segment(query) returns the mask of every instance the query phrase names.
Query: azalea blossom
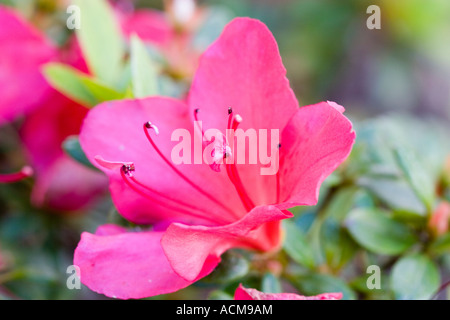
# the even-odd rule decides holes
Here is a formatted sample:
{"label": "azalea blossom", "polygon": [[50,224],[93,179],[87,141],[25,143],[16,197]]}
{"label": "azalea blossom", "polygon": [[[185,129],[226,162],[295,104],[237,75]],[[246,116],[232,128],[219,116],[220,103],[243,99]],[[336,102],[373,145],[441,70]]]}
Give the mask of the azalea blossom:
{"label": "azalea blossom", "polygon": [[[113,297],[125,299],[146,297],[173,292],[185,287],[211,273],[221,260],[220,256],[228,249],[241,248],[263,252],[278,251],[282,240],[280,220],[293,217],[287,209],[300,205],[316,205],[321,183],[350,153],[355,137],[351,122],[342,114],[344,108],[331,101],[300,108],[287,79],[275,39],[267,27],[260,21],[248,18],[238,18],[229,23],[218,40],[210,46],[202,56],[192,84],[187,102],[165,97],[150,97],[145,99],[106,102],[91,110],[85,120],[80,136],[80,142],[89,160],[109,177],[111,194],[118,211],[128,220],[143,227],[133,230],[113,225],[101,226],[95,234],[84,232],[74,255],[74,264],[80,268],[81,281],[94,291]],[[171,159],[172,150],[181,141],[172,141],[172,132],[182,128],[193,137],[204,136],[195,122],[202,121],[204,131],[215,129],[226,133],[226,129],[255,129],[280,130],[280,141],[267,145],[267,151],[277,152],[279,159],[279,169],[275,175],[260,175],[264,164],[238,164],[229,160],[241,152],[249,153],[249,144],[234,147],[234,137],[225,140],[221,170],[214,170],[208,163],[175,165]],[[205,147],[215,143],[206,140]]]}
{"label": "azalea blossom", "polygon": [[431,216],[428,224],[430,229],[436,237],[444,234],[449,231],[450,215],[450,203],[446,201],[441,201],[434,211]]}
{"label": "azalea blossom", "polygon": [[[88,109],[70,100],[50,87],[41,72],[44,64],[53,61],[61,61],[63,56],[70,56],[70,61],[64,61],[82,70],[86,69],[77,46],[72,46],[68,53],[56,47],[35,28],[22,19],[16,12],[0,5],[0,19],[2,26],[0,33],[0,94],[2,98],[0,102],[0,121],[11,121],[19,115],[25,115],[25,119],[20,130],[21,138],[25,148],[25,152],[34,171],[35,183],[32,195],[32,199],[35,205],[48,207],[59,210],[74,210],[84,207],[98,195],[106,190],[107,182],[103,175],[85,167],[69,157],[63,152],[61,144],[69,135],[78,134],[83,118],[87,114]],[[31,175],[31,168],[25,167],[22,171],[16,174],[0,177],[0,181],[13,181]]]}
{"label": "azalea blossom", "polygon": [[264,293],[252,288],[245,288],[241,283],[235,292],[234,300],[338,300],[342,299],[342,293],[325,293],[314,296],[305,296],[292,293]]}
{"label": "azalea blossom", "polygon": [[23,116],[40,106],[42,101],[52,92],[51,88],[47,85],[45,80],[40,71],[40,67],[45,63],[56,60],[58,55],[57,49],[45,36],[35,29],[16,12],[4,6],[0,5],[0,19],[1,23],[0,36],[0,125],[15,120],[18,116]]}
{"label": "azalea blossom", "polygon": [[129,37],[133,34],[137,34],[143,41],[153,46],[162,53],[166,64],[165,68],[168,73],[178,78],[191,78],[194,73],[198,63],[200,52],[192,46],[192,41],[195,31],[201,24],[204,17],[204,13],[202,9],[198,8],[193,0],[183,0],[181,1],[167,1],[167,8],[166,12],[150,9],[139,9],[135,11],[128,12],[118,11],[118,16],[121,23],[124,34]]}

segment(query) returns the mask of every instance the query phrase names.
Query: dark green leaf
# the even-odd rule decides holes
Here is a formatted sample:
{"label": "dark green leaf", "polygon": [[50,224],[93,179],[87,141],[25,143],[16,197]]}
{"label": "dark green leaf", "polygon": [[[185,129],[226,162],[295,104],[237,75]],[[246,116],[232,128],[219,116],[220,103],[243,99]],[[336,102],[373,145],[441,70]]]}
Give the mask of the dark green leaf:
{"label": "dark green leaf", "polygon": [[225,292],[220,290],[215,290],[211,292],[208,297],[208,300],[233,300],[233,296],[232,296]]}
{"label": "dark green leaf", "polygon": [[405,148],[397,147],[394,151],[395,158],[399,167],[400,167],[405,176],[406,179],[416,194],[421,200],[425,205],[430,213],[434,203],[435,194],[435,190],[434,183],[430,175],[426,171],[420,163],[416,156],[409,150]]}
{"label": "dark green leaf", "polygon": [[395,264],[392,271],[390,281],[392,289],[397,300],[423,300],[430,299],[436,292],[440,284],[440,275],[437,267],[428,257],[418,254],[404,257]]}
{"label": "dark green leaf", "polygon": [[388,255],[394,255],[402,253],[412,246],[417,240],[413,232],[405,225],[389,217],[386,212],[380,209],[359,208],[352,211],[346,219],[345,224],[351,235],[359,244],[367,249],[376,253]]}
{"label": "dark green leaf", "polygon": [[325,258],[326,263],[334,270],[339,270],[348,262],[352,259],[358,249],[357,245],[344,229],[335,221],[330,219],[324,221],[321,230],[321,236],[320,240],[321,248]]}
{"label": "dark green leaf", "polygon": [[303,276],[297,278],[295,285],[296,284],[301,294],[306,295],[317,295],[323,293],[336,293],[341,292],[343,295],[343,300],[352,300],[356,299],[356,295],[352,289],[341,279],[330,275],[320,274],[311,274]]}
{"label": "dark green leaf", "polygon": [[447,253],[450,253],[450,233],[447,233],[442,235],[436,239],[432,242],[429,249],[432,254],[439,255]]}
{"label": "dark green leaf", "polygon": [[354,201],[358,191],[358,188],[354,187],[347,187],[339,190],[327,206],[323,214],[326,216],[326,220],[331,218],[337,221],[343,221],[347,215],[354,205]]}
{"label": "dark green leaf", "polygon": [[261,291],[267,293],[281,293],[282,291],[281,285],[278,278],[274,276],[274,275],[270,273],[266,273],[262,278]]}
{"label": "dark green leaf", "polygon": [[249,271],[249,263],[240,253],[233,251],[229,251],[222,255],[222,260],[218,267],[208,276],[202,280],[207,283],[224,284],[232,282],[236,280],[244,277]]}
{"label": "dark green leaf", "polygon": [[287,254],[296,262],[305,267],[310,268],[314,268],[315,264],[314,257],[312,250],[307,241],[306,237],[294,223],[290,221],[283,221],[283,227],[285,231],[285,240],[283,244],[283,247]]}
{"label": "dark green leaf", "polygon": [[358,180],[358,184],[368,189],[384,203],[394,210],[395,210],[407,213],[413,219],[420,219],[425,217],[427,212],[426,208],[407,183],[399,179],[375,178],[364,177]]}

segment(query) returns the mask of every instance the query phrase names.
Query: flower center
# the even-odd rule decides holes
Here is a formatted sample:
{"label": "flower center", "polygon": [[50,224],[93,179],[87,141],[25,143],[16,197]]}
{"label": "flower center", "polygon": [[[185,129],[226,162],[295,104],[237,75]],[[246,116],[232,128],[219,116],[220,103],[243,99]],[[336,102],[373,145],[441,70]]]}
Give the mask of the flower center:
{"label": "flower center", "polygon": [[[233,158],[234,142],[234,133],[244,119],[238,114],[235,115],[232,108],[228,107],[227,111],[228,113],[228,122],[226,130],[226,135],[222,142],[215,142],[216,145],[212,152],[212,157],[215,162],[209,166],[215,171],[220,172],[220,164],[225,164],[227,174],[230,181],[233,185],[243,205],[247,212],[251,211],[255,206],[244,186],[238,172],[237,167]],[[199,109],[194,110],[194,118],[196,123],[199,123],[198,117]],[[204,133],[202,128],[202,139],[204,148],[209,143],[203,142]]]}
{"label": "flower center", "polygon": [[[160,158],[165,162],[172,171],[202,195],[224,209],[228,214],[224,216],[219,214],[206,216],[204,210],[193,205],[156,190],[151,186],[146,185],[137,179],[134,174],[135,170],[134,164],[124,164],[121,168],[121,177],[128,186],[136,192],[150,200],[158,204],[178,211],[182,213],[208,220],[214,222],[228,223],[241,218],[238,214],[211,194],[192,181],[171,162],[162,152],[158,147],[152,137],[151,132],[158,136],[160,131],[157,126],[149,121],[143,124],[143,129],[147,139]],[[214,141],[215,145],[211,155],[214,163],[209,166],[215,171],[220,171],[220,165],[224,164],[228,178],[234,187],[244,207],[247,212],[251,211],[255,206],[246,189],[240,177],[237,166],[233,158],[233,153],[235,141],[235,131],[243,121],[242,117],[238,114],[234,114],[232,107],[227,109],[228,115],[228,121],[226,130],[226,134],[221,142]],[[200,110],[196,109],[194,112],[195,123],[198,125],[202,135],[202,149],[204,150],[211,142],[204,140],[205,136],[203,130],[199,124],[198,114]],[[278,180],[277,182],[277,199],[279,193]]]}

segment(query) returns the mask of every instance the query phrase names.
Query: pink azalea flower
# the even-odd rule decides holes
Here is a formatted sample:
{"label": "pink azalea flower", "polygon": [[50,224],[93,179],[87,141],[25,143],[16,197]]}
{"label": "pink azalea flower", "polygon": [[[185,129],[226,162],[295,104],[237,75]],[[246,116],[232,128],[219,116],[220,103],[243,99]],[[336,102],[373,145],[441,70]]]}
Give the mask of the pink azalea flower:
{"label": "pink azalea flower", "polygon": [[167,63],[167,71],[178,77],[191,77],[195,72],[200,54],[191,44],[194,33],[203,19],[203,12],[197,8],[189,21],[182,25],[175,20],[174,14],[170,14],[173,10],[170,9],[174,5],[169,5],[169,14],[161,11],[149,9],[140,9],[130,13],[122,12],[118,13],[124,34],[128,37],[135,33],[144,41],[153,45],[161,52]]}
{"label": "pink azalea flower", "polygon": [[[208,274],[218,265],[222,252],[235,247],[261,251],[277,251],[282,241],[280,221],[293,216],[286,209],[299,205],[313,205],[317,203],[320,184],[350,153],[355,137],[351,122],[342,115],[343,108],[334,103],[323,102],[316,105],[300,108],[287,79],[275,39],[266,26],[259,21],[247,18],[237,18],[227,26],[220,37],[202,56],[190,92],[188,102],[162,97],[104,103],[91,110],[85,120],[79,139],[89,159],[109,176],[112,198],[120,213],[132,223],[154,226],[131,233],[121,227],[111,225],[100,227],[96,234],[84,233],[74,255],[74,264],[80,267],[82,282],[94,291],[116,298],[140,298],[173,292],[189,285]],[[171,140],[172,133],[180,128],[194,137],[200,131],[193,121],[202,119],[204,130],[234,128],[279,130],[281,146],[274,146],[279,152],[279,169],[276,175],[261,175],[262,164],[245,164],[223,163],[220,171],[207,164],[173,164],[170,154],[177,143]],[[223,157],[228,155],[218,144],[212,150],[223,150]],[[248,151],[248,146],[239,151]]]}
{"label": "pink azalea flower", "polygon": [[21,137],[30,162],[33,166],[35,173],[35,183],[33,187],[32,200],[36,206],[45,206],[55,210],[64,211],[73,211],[84,208],[92,203],[98,196],[106,191],[108,182],[102,174],[86,167],[66,155],[61,146],[66,138],[79,133],[82,122],[87,113],[88,109],[70,100],[54,90],[52,95],[43,101],[39,109],[27,116],[21,130]]}
{"label": "pink azalea flower", "polygon": [[431,216],[428,224],[430,229],[436,237],[444,234],[449,231],[450,215],[450,203],[446,201],[441,201]]}
{"label": "pink azalea flower", "polygon": [[[85,206],[101,192],[106,191],[107,181],[103,175],[85,167],[65,155],[61,147],[62,142],[70,135],[79,133],[81,123],[88,110],[65,97],[51,88],[41,74],[41,68],[47,62],[60,60],[66,53],[56,48],[37,30],[23,20],[13,11],[0,5],[0,19],[2,26],[0,33],[0,121],[10,121],[20,115],[26,115],[21,131],[22,139],[29,159],[35,173],[36,182],[33,191],[32,197],[36,205],[41,206],[45,205],[58,210],[74,210]],[[10,182],[18,180],[31,174],[31,169],[27,167],[18,173],[10,175],[0,176],[0,182]],[[79,50],[75,45],[67,55],[76,67],[85,68]]]}
{"label": "pink azalea flower", "polygon": [[[88,112],[87,108],[71,100],[55,90],[52,90],[51,94],[41,101],[40,107],[26,117],[21,130],[21,137],[30,162],[34,167],[36,179],[32,194],[32,201],[37,206],[43,206],[60,211],[74,211],[86,208],[102,194],[107,190],[107,179],[100,173],[88,168],[69,157],[62,149],[62,144],[68,137],[79,134],[83,120]],[[89,73],[87,66],[78,43],[73,37],[67,47],[59,50],[59,60],[87,74]]]}
{"label": "pink azalea flower", "polygon": [[314,296],[305,296],[292,293],[280,293],[276,294],[270,293],[264,293],[252,288],[244,288],[241,283],[235,292],[234,300],[338,300],[342,299],[342,293],[325,293]]}
{"label": "pink azalea flower", "polygon": [[47,84],[40,71],[40,66],[45,63],[55,60],[58,54],[57,50],[54,45],[43,36],[40,32],[35,29],[16,13],[7,7],[0,5],[0,18],[1,24],[0,35],[0,124],[12,121],[18,117],[24,115],[40,106],[41,101],[50,94],[51,89]]}

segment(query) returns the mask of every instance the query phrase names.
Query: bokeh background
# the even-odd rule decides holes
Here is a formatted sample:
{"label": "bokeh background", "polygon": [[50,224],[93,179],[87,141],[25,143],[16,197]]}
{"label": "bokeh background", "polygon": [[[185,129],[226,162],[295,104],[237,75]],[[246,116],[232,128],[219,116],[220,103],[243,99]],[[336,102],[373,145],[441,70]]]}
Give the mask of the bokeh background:
{"label": "bokeh background", "polygon": [[[408,146],[414,153],[427,174],[436,181],[440,181],[450,154],[450,2],[446,0],[268,0],[206,0],[197,2],[199,6],[208,8],[208,17],[194,38],[195,45],[204,49],[221,31],[224,25],[234,17],[245,16],[261,19],[273,33],[278,43],[291,85],[301,105],[307,105],[326,100],[336,101],[345,107],[347,116],[354,122],[358,138],[358,142],[346,168],[348,176],[354,176],[358,186],[388,203],[396,202],[395,206],[404,208],[415,204],[410,195],[388,187],[359,179],[374,168],[368,164],[383,164],[384,175],[390,173],[391,155],[385,156],[390,146]],[[93,232],[98,225],[108,222],[123,223],[107,194],[101,200],[82,212],[57,212],[48,208],[36,208],[29,200],[32,180],[27,180],[16,184],[0,185],[0,299],[106,299],[84,287],[80,290],[68,290],[66,267],[71,265],[73,251],[83,230]],[[65,26],[67,1],[41,0],[0,0],[2,4],[13,6],[57,43],[63,44],[70,33]],[[0,127],[0,169],[6,173],[26,162],[16,130],[19,124],[15,123]],[[225,298],[227,289],[219,289],[212,278],[175,294],[158,298],[173,299],[205,299],[212,293]],[[369,30],[366,26],[368,5],[378,5],[381,10],[381,30]],[[314,209],[298,208],[296,224],[301,230],[307,232]],[[222,284],[245,277],[243,262],[232,256],[228,268],[236,272],[231,278],[222,279]],[[357,285],[352,285],[352,298],[375,299],[392,299],[392,293],[372,294],[358,290]],[[447,253],[438,258],[442,281],[448,279],[450,260]],[[134,8],[152,8],[164,10],[164,1],[142,1],[133,2]],[[346,279],[355,267],[330,273],[340,279]],[[285,284],[284,289],[309,291],[303,287]],[[131,8],[129,1],[111,1],[125,8]],[[449,199],[448,191],[438,195],[440,199]],[[439,298],[446,299],[445,291]],[[354,260],[349,258],[345,265]]]}

